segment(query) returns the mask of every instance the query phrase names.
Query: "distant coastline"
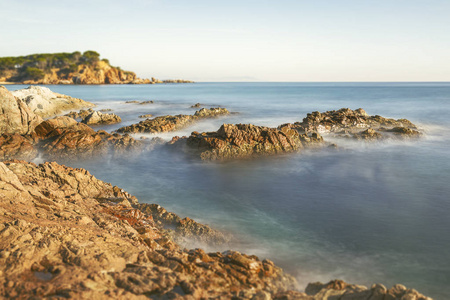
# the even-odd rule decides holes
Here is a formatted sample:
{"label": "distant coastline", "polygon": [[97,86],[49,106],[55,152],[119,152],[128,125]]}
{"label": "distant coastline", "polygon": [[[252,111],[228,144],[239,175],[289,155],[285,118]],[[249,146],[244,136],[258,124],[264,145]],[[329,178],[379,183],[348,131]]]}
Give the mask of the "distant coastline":
{"label": "distant coastline", "polygon": [[13,57],[0,57],[0,84],[65,85],[89,85],[112,84],[149,84],[172,83],[193,83],[193,81],[180,79],[173,79],[161,80],[154,77],[150,79],[140,79],[133,71],[125,71],[118,67],[111,66],[108,59],[100,59],[100,54],[94,51],[86,51],[83,53],[78,51],[71,53],[56,53],[34,54],[25,56]]}

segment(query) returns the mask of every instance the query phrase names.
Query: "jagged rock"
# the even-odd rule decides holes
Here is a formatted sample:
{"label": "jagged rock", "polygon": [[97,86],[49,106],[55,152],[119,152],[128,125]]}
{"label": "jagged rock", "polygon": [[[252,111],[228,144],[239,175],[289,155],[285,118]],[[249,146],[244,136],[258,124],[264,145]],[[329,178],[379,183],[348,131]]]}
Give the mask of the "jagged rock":
{"label": "jagged rock", "polygon": [[191,106],[189,107],[194,108],[199,108],[203,105],[201,103],[197,103]]}
{"label": "jagged rock", "polygon": [[396,120],[382,117],[378,115],[374,116],[370,116],[361,108],[354,110],[347,108],[343,108],[336,111],[329,111],[321,113],[316,111],[317,112],[308,113],[301,123],[295,123],[296,129],[300,131],[333,132],[339,132],[343,131],[352,132],[358,132],[364,129],[372,128],[377,129],[381,127],[404,127],[413,129],[417,129],[415,125],[406,119],[400,119]]}
{"label": "jagged rock", "polygon": [[137,207],[143,212],[152,215],[154,220],[160,223],[164,228],[174,230],[173,238],[180,243],[184,243],[188,239],[192,239],[204,243],[218,245],[222,245],[226,243],[230,240],[230,237],[206,225],[200,224],[189,218],[182,219],[174,213],[169,212],[159,205],[157,204],[141,204]]}
{"label": "jagged rock", "polygon": [[103,113],[99,111],[97,111],[90,114],[83,119],[82,123],[89,125],[112,124],[119,123],[122,121],[120,117],[114,114],[109,114]]}
{"label": "jagged rock", "polygon": [[131,101],[127,101],[124,103],[131,104],[136,104],[141,103],[139,101],[135,100],[129,100]]}
{"label": "jagged rock", "polygon": [[140,115],[139,118],[150,118],[154,115],[150,114],[143,114],[145,115]]}
{"label": "jagged rock", "polygon": [[18,134],[2,134],[0,137],[0,161],[16,158],[19,159],[30,160],[36,157],[38,152],[36,148],[33,146],[34,142],[30,137],[28,138]]}
{"label": "jagged rock", "polygon": [[12,92],[13,95],[25,102],[32,112],[44,118],[54,116],[68,110],[95,106],[94,104],[83,100],[52,92],[48,87],[30,86],[30,87]]}
{"label": "jagged rock", "polygon": [[72,111],[69,113],[64,116],[66,116],[70,117],[74,119],[83,119],[87,117],[89,115],[95,111],[91,108],[90,108],[86,110],[83,109],[78,112],[76,111]]}
{"label": "jagged rock", "polygon": [[304,298],[313,300],[320,299],[327,300],[336,299],[373,300],[384,300],[382,299],[397,300],[411,299],[420,300],[431,300],[431,298],[425,296],[413,289],[407,289],[405,286],[397,284],[388,290],[382,285],[378,284],[374,284],[370,289],[364,286],[349,284],[341,280],[333,280],[326,284],[323,284],[319,282],[308,284],[305,290],[307,295],[311,296],[311,298]]}
{"label": "jagged rock", "polygon": [[[42,139],[48,138],[62,134],[63,131],[67,129],[78,125],[77,121],[69,117],[65,116],[61,116],[51,119],[49,119],[41,123],[35,128],[35,132],[38,137]],[[93,130],[90,131],[93,132]]]}
{"label": "jagged rock", "polygon": [[169,239],[151,215],[132,207],[138,203],[135,198],[119,188],[98,180],[83,169],[75,169],[52,163],[37,165],[20,161],[10,161],[0,165],[0,230],[0,297],[19,298],[31,295],[36,298],[49,297],[90,298],[94,299],[115,298],[138,299],[146,296],[171,298],[183,295],[186,299],[243,297],[249,299],[264,292],[266,296],[281,294],[294,287],[296,281],[268,260],[261,261],[255,256],[250,256],[234,251],[207,253],[200,249],[191,250],[183,249]]}
{"label": "jagged rock", "polygon": [[368,128],[368,129],[363,131],[359,133],[354,134],[354,137],[358,139],[369,140],[373,140],[382,139],[383,137],[383,135],[376,131],[372,128]]}
{"label": "jagged rock", "polygon": [[25,103],[18,99],[10,92],[4,87],[0,85],[0,101],[1,105],[0,110],[0,134],[31,134],[34,130],[37,125],[42,122],[42,118],[32,112]]}
{"label": "jagged rock", "polygon": [[138,104],[144,105],[147,104],[152,104],[155,102],[151,100],[147,101],[143,101]]}
{"label": "jagged rock", "polygon": [[213,108],[209,109],[203,109],[196,111],[194,115],[188,115],[162,116],[151,119],[144,120],[136,124],[119,128],[117,131],[124,133],[153,133],[173,131],[181,129],[188,126],[197,121],[201,119],[208,118],[212,118],[220,116],[229,114],[228,110],[224,108]]}
{"label": "jagged rock", "polygon": [[203,133],[193,132],[189,138],[182,138],[171,142],[175,145],[186,142],[188,148],[199,154],[203,160],[219,160],[235,158],[244,158],[259,155],[267,155],[291,152],[314,145],[320,144],[324,141],[321,136],[314,132],[310,137],[306,134],[300,135],[297,131],[292,129],[289,125],[284,125],[280,129],[257,126],[250,124],[223,124],[217,132],[213,132]]}

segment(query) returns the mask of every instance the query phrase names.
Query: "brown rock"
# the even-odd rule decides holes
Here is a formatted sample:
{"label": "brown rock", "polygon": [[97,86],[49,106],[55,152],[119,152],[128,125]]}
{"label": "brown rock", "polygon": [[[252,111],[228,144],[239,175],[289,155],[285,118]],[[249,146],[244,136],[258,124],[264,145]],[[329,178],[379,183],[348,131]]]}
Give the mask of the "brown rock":
{"label": "brown rock", "polygon": [[203,109],[196,111],[194,115],[188,115],[162,116],[151,119],[144,120],[136,124],[119,128],[117,131],[124,133],[153,133],[173,131],[181,129],[188,126],[197,121],[201,119],[208,118],[212,118],[220,116],[229,114],[228,110],[224,108],[213,108],[209,109]]}
{"label": "brown rock", "polygon": [[201,158],[205,160],[219,160],[235,158],[244,158],[259,155],[266,155],[296,151],[312,144],[320,144],[323,140],[317,133],[312,136],[304,135],[300,136],[296,130],[292,130],[289,126],[285,125],[279,129],[257,126],[249,124],[224,124],[217,132],[201,133],[193,132],[189,138],[185,139],[179,139],[173,143],[176,145],[185,142],[189,149],[194,150],[194,152],[199,153]]}
{"label": "brown rock", "polygon": [[[85,170],[69,168],[53,163],[38,165],[17,161],[10,161],[0,165],[0,188],[3,192],[0,196],[0,271],[0,297],[23,297],[31,295],[38,298],[49,296],[102,299],[111,298],[139,299],[146,296],[172,298],[182,295],[187,299],[210,298],[229,298],[245,295],[249,298],[283,293],[294,286],[295,280],[268,261],[260,261],[257,257],[233,252],[207,254],[202,250],[184,250],[168,239],[163,231],[150,215],[123,203],[137,203],[137,200],[122,190],[96,179]],[[123,202],[118,202],[117,197],[123,197]],[[264,271],[271,268],[270,274]]]}
{"label": "brown rock", "polygon": [[108,114],[97,111],[90,114],[83,119],[82,122],[88,125],[92,125],[111,124],[119,123],[122,121],[120,117],[114,114]]}
{"label": "brown rock", "polygon": [[17,134],[2,134],[0,137],[0,161],[16,158],[17,159],[31,160],[35,158],[38,152],[36,148],[34,147],[33,142],[30,138],[25,138],[24,136]]}

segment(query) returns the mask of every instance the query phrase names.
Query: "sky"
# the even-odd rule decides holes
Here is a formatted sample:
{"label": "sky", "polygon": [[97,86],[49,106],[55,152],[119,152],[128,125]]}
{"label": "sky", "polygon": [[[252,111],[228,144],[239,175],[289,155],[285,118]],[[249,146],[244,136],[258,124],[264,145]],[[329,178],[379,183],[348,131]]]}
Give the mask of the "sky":
{"label": "sky", "polygon": [[16,56],[40,53],[68,52],[94,50],[100,53],[102,58],[108,58],[111,64],[135,72],[141,78],[175,79],[179,78],[200,81],[297,81],[301,82],[322,81],[450,81],[450,0],[280,0],[276,1],[254,0],[203,1],[161,0],[70,0],[0,0],[0,56]]}

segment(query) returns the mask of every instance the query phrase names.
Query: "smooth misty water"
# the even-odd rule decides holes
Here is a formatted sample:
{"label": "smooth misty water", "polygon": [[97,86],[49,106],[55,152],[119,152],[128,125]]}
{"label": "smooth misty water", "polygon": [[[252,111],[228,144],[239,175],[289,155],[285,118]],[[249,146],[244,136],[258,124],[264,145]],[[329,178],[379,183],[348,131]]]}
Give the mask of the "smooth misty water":
{"label": "smooth misty water", "polygon": [[[110,130],[139,121],[138,115],[148,113],[159,115],[195,112],[189,106],[197,102],[210,106],[219,105],[240,113],[223,118],[201,122],[185,130],[162,135],[166,140],[175,135],[186,135],[193,131],[217,130],[222,123],[252,123],[258,125],[276,126],[288,122],[300,121],[311,111],[323,111],[348,107],[354,109],[362,107],[371,115],[377,114],[387,117],[410,119],[424,130],[425,136],[421,140],[371,143],[336,141],[341,147],[339,151],[319,150],[254,160],[223,163],[206,163],[189,159],[178,153],[157,150],[119,160],[103,157],[96,163],[73,162],[68,165],[86,168],[97,177],[121,187],[138,197],[141,202],[157,203],[182,216],[187,216],[234,234],[237,240],[226,247],[272,259],[298,278],[303,288],[307,282],[319,280],[325,282],[335,278],[366,285],[377,282],[390,286],[395,283],[402,283],[436,299],[450,299],[450,259],[450,83],[361,83],[355,84],[307,83],[198,83],[175,85],[80,86],[49,86],[52,90],[97,103],[100,108],[111,108],[124,119],[122,124],[102,128]],[[155,104],[147,105],[125,104],[126,100],[154,100]],[[24,86],[7,86],[12,90]]]}

